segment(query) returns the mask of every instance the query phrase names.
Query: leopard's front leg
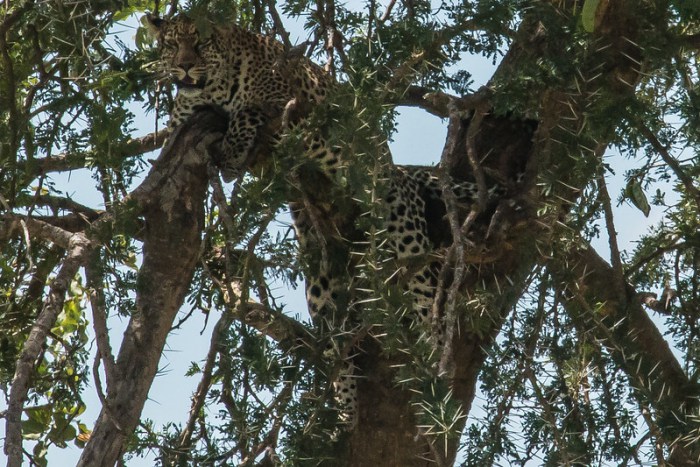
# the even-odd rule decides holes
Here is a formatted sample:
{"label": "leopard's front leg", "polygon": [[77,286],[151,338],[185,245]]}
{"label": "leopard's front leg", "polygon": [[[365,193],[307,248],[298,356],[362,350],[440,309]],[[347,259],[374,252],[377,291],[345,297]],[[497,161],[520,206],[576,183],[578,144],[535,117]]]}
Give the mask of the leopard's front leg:
{"label": "leopard's front leg", "polygon": [[228,129],[221,143],[221,154],[215,157],[215,164],[220,168],[224,181],[229,182],[237,178],[247,167],[257,147],[261,142],[261,135],[270,118],[266,115],[270,112],[258,107],[245,107],[229,115]]}
{"label": "leopard's front leg", "polygon": [[162,147],[166,149],[176,129],[190,118],[194,113],[198,104],[198,100],[186,96],[182,94],[178,93],[175,98],[172,110],[171,110],[168,123],[166,129],[166,135]]}

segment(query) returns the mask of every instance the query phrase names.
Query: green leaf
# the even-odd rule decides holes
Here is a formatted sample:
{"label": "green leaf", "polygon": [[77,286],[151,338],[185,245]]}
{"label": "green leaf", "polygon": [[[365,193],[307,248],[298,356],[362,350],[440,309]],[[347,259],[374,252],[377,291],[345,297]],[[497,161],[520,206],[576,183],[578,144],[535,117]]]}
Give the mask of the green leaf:
{"label": "green leaf", "polygon": [[138,271],[139,268],[138,268],[136,255],[132,252],[131,252],[124,258],[123,262],[126,266],[135,271]]}
{"label": "green leaf", "polygon": [[625,196],[631,201],[633,205],[639,209],[644,213],[645,217],[648,217],[651,209],[646,196],[644,192],[638,179],[634,178],[629,180],[626,187],[625,192]]}
{"label": "green leaf", "polygon": [[28,420],[22,421],[22,438],[30,440],[36,440],[40,439],[42,434],[46,428],[46,426],[34,420]]}
{"label": "green leaf", "polygon": [[65,447],[67,441],[70,441],[76,438],[77,432],[76,428],[69,424],[69,420],[61,413],[54,413],[54,426],[49,433],[48,436],[52,442],[61,447]]}
{"label": "green leaf", "polygon": [[595,30],[595,26],[596,13],[600,0],[586,0],[583,6],[581,16],[582,24],[585,31],[591,33]]}
{"label": "green leaf", "polygon": [[43,442],[39,442],[33,449],[33,457],[32,459],[34,464],[43,467],[47,466],[48,464],[46,457],[48,450],[47,444]]}
{"label": "green leaf", "polygon": [[127,7],[129,8],[122,9],[115,12],[113,17],[115,21],[123,21],[125,20],[135,12],[135,8],[131,7]]}
{"label": "green leaf", "polygon": [[134,38],[136,47],[140,50],[144,50],[148,46],[152,46],[154,41],[153,36],[149,32],[147,28],[143,27],[139,27],[137,30]]}
{"label": "green leaf", "polygon": [[50,423],[52,413],[51,406],[47,404],[42,406],[33,407],[25,409],[25,412],[29,419],[29,420],[46,426]]}

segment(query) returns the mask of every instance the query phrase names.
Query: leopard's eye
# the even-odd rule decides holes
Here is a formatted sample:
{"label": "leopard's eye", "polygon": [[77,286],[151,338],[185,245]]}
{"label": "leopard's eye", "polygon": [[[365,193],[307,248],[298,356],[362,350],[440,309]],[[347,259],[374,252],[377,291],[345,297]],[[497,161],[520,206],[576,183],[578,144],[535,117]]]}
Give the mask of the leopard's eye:
{"label": "leopard's eye", "polygon": [[201,50],[204,48],[208,47],[212,42],[213,41],[209,38],[205,39],[196,41],[195,47],[197,50]]}
{"label": "leopard's eye", "polygon": [[171,39],[166,39],[163,44],[166,48],[175,50],[179,47],[178,46],[177,42]]}

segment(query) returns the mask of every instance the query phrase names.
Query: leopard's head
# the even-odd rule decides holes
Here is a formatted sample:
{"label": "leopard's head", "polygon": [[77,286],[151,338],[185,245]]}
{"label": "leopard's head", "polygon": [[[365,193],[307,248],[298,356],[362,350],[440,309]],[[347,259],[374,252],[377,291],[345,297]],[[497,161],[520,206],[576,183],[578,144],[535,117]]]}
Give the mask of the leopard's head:
{"label": "leopard's head", "polygon": [[215,48],[212,40],[213,34],[210,30],[205,32],[191,19],[183,15],[179,15],[170,19],[162,19],[147,14],[146,22],[152,32],[158,40],[161,64],[164,70],[172,79],[182,93],[193,96],[199,94],[203,89],[206,83],[209,71],[215,64],[218,53]]}

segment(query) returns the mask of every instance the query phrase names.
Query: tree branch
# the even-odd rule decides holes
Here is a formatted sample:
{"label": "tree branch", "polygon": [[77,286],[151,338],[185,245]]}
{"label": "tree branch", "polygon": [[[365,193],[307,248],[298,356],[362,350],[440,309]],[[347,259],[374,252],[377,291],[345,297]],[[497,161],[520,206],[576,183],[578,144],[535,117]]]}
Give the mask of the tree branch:
{"label": "tree branch", "polygon": [[107,387],[110,387],[118,377],[116,365],[109,340],[107,325],[108,312],[105,304],[104,287],[104,278],[100,266],[100,257],[99,250],[94,250],[90,261],[85,268],[89,298],[92,310],[95,338],[98,350],[96,358],[101,359],[104,363]]}
{"label": "tree branch", "polygon": [[143,263],[139,271],[136,305],[124,337],[116,363],[116,373],[120,376],[108,389],[106,401],[79,462],[78,466],[113,466],[117,461],[128,438],[137,425],[151,385],[156,373],[159,360],[174,319],[186,296],[199,256],[199,248],[204,216],[204,201],[207,185],[208,147],[222,137],[224,122],[217,113],[202,111],[192,118],[173,135],[172,144],[163,150],[145,181],[130,195],[142,207],[145,223],[143,251]]}
{"label": "tree branch", "polygon": [[279,343],[287,350],[298,347],[300,345],[315,350],[314,342],[316,338],[307,327],[295,320],[279,312],[270,309],[261,303],[255,302],[248,302],[236,315],[246,324],[250,326]]}
{"label": "tree branch", "polygon": [[187,422],[179,438],[174,465],[185,465],[187,453],[191,450],[192,435],[194,432],[195,424],[206,399],[211,384],[213,371],[216,357],[219,351],[219,341],[221,334],[229,327],[231,320],[231,315],[226,311],[224,311],[214,327],[212,331],[211,341],[204,368],[202,372],[202,377],[194,395],[192,397],[192,403]]}
{"label": "tree branch", "polygon": [[[548,267],[556,278],[567,285],[565,305],[571,316],[584,329],[589,329],[608,350],[616,362],[627,374],[631,383],[647,403],[656,410],[657,418],[683,420],[689,426],[685,434],[693,432],[692,426],[699,428],[691,415],[700,397],[700,387],[691,383],[660,332],[643,309],[637,293],[630,285],[625,285],[625,297],[620,297],[610,283],[617,272],[589,246],[570,251],[565,263],[559,265],[550,259]],[[663,433],[669,448],[683,462],[677,465],[696,465],[700,460],[700,445],[687,443],[675,434]]]}
{"label": "tree branch", "polygon": [[698,209],[700,209],[700,191],[695,185],[693,178],[685,172],[676,159],[670,154],[665,146],[661,143],[653,132],[645,125],[640,122],[636,122],[636,125],[644,137],[648,140],[652,147],[661,157],[665,163],[669,166],[679,179],[689,194],[694,200]]}
{"label": "tree branch", "polygon": [[440,91],[435,91],[419,86],[409,86],[403,96],[398,100],[397,105],[422,108],[432,114],[441,118],[447,118],[452,115],[465,116],[477,108],[488,108],[493,91],[489,88],[484,86],[472,94],[461,96],[456,96]]}
{"label": "tree branch", "polygon": [[[80,169],[85,167],[88,154],[84,153],[78,154],[70,154],[65,153],[52,157],[42,158],[29,161],[19,161],[17,164],[17,170],[25,174],[26,179],[32,179],[43,174],[47,174],[51,172],[60,172]],[[162,145],[166,135],[166,128],[156,133],[152,133],[129,141],[123,146],[121,154],[124,159],[132,157],[156,150]]]}
{"label": "tree branch", "polygon": [[19,206],[26,206],[32,208],[39,206],[47,207],[53,210],[66,210],[82,214],[88,217],[94,218],[98,216],[98,212],[91,208],[83,205],[67,197],[63,197],[46,195],[40,195],[28,199],[26,203],[16,204]]}
{"label": "tree branch", "polygon": [[22,462],[22,433],[21,420],[23,408],[29,389],[29,382],[35,366],[40,359],[48,335],[63,307],[66,292],[80,267],[84,262],[91,248],[91,243],[84,234],[77,233],[70,235],[67,241],[68,254],[51,286],[41,312],[31,329],[28,337],[24,344],[16,365],[15,373],[12,381],[6,419],[6,429],[5,452],[8,457],[8,467],[19,467]]}
{"label": "tree branch", "polygon": [[37,237],[54,243],[64,249],[70,249],[75,233],[62,228],[34,217],[24,218],[14,214],[4,215],[5,223],[2,230],[2,237],[9,237],[15,234],[19,230],[26,228],[32,237]]}
{"label": "tree branch", "polygon": [[397,66],[392,72],[392,76],[387,85],[388,90],[393,91],[401,89],[401,85],[406,83],[413,75],[417,74],[416,67],[435,59],[441,59],[442,48],[447,44],[458,36],[466,31],[475,31],[481,29],[477,21],[471,20],[464,20],[455,24],[434,31],[432,41],[422,50],[412,53],[409,59]]}

